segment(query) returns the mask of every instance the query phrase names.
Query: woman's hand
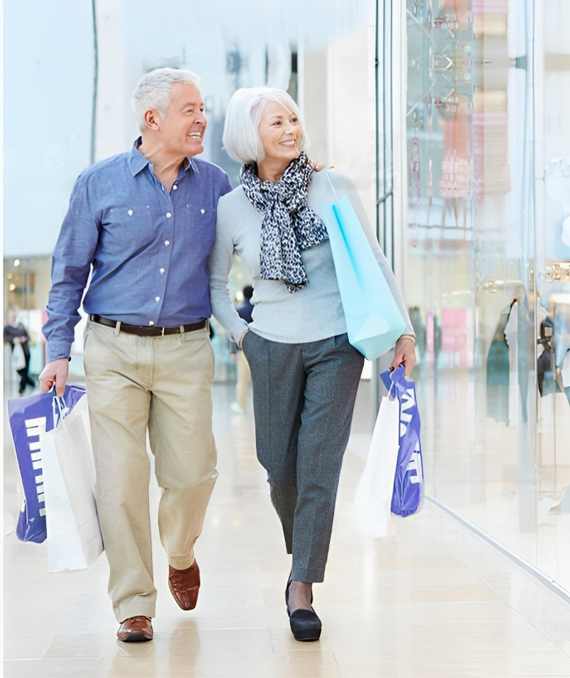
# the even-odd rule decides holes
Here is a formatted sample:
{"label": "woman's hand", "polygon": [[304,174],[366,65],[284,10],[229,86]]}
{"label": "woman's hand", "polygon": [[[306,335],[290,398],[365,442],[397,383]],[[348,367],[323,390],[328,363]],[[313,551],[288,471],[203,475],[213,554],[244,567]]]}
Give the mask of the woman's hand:
{"label": "woman's hand", "polygon": [[238,344],[238,346],[241,350],[243,343],[243,341],[245,336],[249,331],[249,329],[246,329],[242,334],[240,337]]}
{"label": "woman's hand", "polygon": [[390,367],[392,369],[396,369],[403,363],[405,370],[405,376],[408,377],[412,369],[416,363],[415,342],[413,336],[403,335],[398,340],[395,347],[394,357]]}
{"label": "woman's hand", "polygon": [[[314,170],[314,171],[319,172],[325,169],[325,165],[326,164],[315,161],[310,161],[311,164]],[[335,167],[330,165],[329,169],[333,169]]]}

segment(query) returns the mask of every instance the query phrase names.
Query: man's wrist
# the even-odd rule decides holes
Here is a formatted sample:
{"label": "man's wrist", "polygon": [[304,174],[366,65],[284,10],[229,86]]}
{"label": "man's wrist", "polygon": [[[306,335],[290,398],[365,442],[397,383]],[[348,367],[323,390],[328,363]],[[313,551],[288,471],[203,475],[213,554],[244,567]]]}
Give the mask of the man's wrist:
{"label": "man's wrist", "polygon": [[71,360],[71,348],[72,344],[65,341],[53,341],[47,340],[47,362],[53,362],[57,360]]}

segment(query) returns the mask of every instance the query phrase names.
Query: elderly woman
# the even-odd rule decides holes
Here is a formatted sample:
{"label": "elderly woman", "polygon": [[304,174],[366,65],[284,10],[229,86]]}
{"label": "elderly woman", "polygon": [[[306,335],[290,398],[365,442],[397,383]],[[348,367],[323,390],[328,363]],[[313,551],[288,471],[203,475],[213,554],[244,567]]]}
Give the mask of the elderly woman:
{"label": "elderly woman", "polygon": [[[331,535],[338,483],[364,359],[349,342],[329,240],[322,218],[322,202],[334,200],[326,172],[316,173],[303,150],[308,140],[297,105],[286,92],[271,88],[244,88],[235,92],[228,107],[223,138],[225,149],[232,158],[243,164],[240,186],[219,200],[216,242],[210,258],[212,312],[243,350],[251,368],[258,459],[267,471],[271,498],[283,528],[287,552],[292,555],[292,567],[285,594],[292,633],[297,641],[319,640],[322,624],[312,607],[312,582],[323,582]],[[249,267],[253,285],[253,322],[247,324],[235,311],[228,289],[228,277],[234,255],[239,255]],[[396,344],[393,367],[403,363],[408,374],[415,362],[413,326],[409,323],[409,335],[402,336]],[[367,223],[365,211],[349,179],[338,171],[329,171],[337,196],[348,194],[363,224]],[[405,317],[409,318],[389,265],[368,226],[367,236]]]}

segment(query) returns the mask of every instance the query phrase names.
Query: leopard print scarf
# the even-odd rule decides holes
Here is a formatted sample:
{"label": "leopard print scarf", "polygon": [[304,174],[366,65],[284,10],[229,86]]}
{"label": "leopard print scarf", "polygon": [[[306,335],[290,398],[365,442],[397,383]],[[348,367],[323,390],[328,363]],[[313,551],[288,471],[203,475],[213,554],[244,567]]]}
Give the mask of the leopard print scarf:
{"label": "leopard print scarf", "polygon": [[303,151],[297,159],[293,160],[277,182],[262,181],[258,178],[256,164],[244,165],[241,171],[241,183],[246,196],[257,210],[264,215],[261,232],[261,250],[260,254],[261,278],[271,280],[283,280],[289,292],[293,293],[305,286],[308,282],[300,251],[308,249],[329,238],[326,229],[319,216],[307,205],[308,189],[314,169]]}

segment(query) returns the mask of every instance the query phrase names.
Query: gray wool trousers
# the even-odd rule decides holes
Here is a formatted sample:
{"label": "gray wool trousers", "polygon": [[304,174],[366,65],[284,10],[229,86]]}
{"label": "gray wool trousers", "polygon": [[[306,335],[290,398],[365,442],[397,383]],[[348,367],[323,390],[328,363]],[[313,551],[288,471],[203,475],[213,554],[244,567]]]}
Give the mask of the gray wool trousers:
{"label": "gray wool trousers", "polygon": [[322,582],[329,550],[337,491],[343,457],[348,441],[356,396],[364,361],[363,356],[351,346],[345,334],[313,342],[290,344],[266,340],[250,330],[244,337],[243,349],[251,369],[258,459],[267,472],[271,499],[282,525],[287,552],[292,555],[292,579],[307,582]]}

